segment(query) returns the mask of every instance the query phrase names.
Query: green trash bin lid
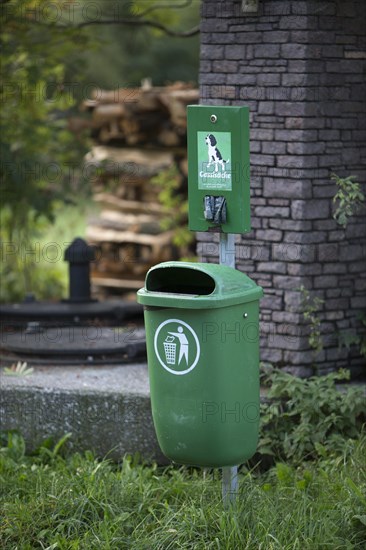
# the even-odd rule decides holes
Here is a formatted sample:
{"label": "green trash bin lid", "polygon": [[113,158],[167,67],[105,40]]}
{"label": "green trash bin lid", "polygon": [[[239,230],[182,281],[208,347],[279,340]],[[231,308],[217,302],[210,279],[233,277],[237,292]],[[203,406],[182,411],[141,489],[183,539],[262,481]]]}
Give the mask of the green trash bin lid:
{"label": "green trash bin lid", "polygon": [[166,307],[192,309],[210,309],[224,307],[237,304],[250,302],[261,298],[263,294],[263,289],[243,273],[230,267],[216,264],[181,262],[164,262],[151,268],[146,275],[145,287],[137,292],[137,301],[146,306]]}

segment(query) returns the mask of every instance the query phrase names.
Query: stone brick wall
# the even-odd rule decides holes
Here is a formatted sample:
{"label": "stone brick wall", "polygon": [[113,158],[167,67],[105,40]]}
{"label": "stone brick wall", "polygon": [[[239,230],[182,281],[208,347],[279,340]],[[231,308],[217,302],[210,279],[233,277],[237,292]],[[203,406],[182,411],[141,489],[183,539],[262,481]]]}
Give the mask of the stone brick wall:
{"label": "stone brick wall", "polygon": [[[363,0],[311,1],[259,0],[259,14],[248,16],[242,13],[240,1],[202,0],[200,87],[202,104],[223,105],[249,105],[251,114],[251,153],[252,233],[236,238],[237,267],[248,274],[265,288],[265,296],[261,303],[261,357],[302,376],[312,374],[314,361],[325,372],[350,365],[354,375],[366,370],[356,347],[339,349],[339,335],[355,331],[360,325],[357,316],[366,309],[365,211],[353,216],[345,231],[332,218],[332,199],[337,189],[330,179],[331,172],[344,176],[356,174],[361,182],[365,181],[366,110],[365,105],[366,29],[366,4]],[[319,313],[322,324],[324,349],[315,356],[308,343],[308,327],[303,317],[299,288],[302,284],[325,302]],[[203,261],[217,261],[219,236],[209,233],[198,234],[198,251]]]}

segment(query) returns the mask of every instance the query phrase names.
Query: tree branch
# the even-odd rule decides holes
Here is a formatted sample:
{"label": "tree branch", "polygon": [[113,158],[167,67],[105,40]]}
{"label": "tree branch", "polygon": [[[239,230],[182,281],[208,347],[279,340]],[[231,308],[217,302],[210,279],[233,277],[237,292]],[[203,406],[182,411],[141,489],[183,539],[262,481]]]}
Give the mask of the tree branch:
{"label": "tree branch", "polygon": [[[184,38],[198,35],[200,31],[200,26],[198,25],[190,29],[183,31],[174,30],[160,22],[149,19],[145,19],[143,16],[154,11],[162,8],[163,6],[159,4],[154,5],[141,13],[137,14],[133,17],[110,18],[89,20],[74,24],[62,21],[47,23],[36,18],[28,17],[26,22],[52,29],[66,30],[79,29],[90,26],[105,25],[124,25],[134,27],[148,27],[159,30],[168,36]],[[174,8],[182,9],[190,5],[193,0],[185,0],[180,4],[175,4]],[[24,22],[22,17],[12,16],[14,21]],[[11,2],[11,0],[0,0],[0,5]]]}
{"label": "tree branch", "polygon": [[[140,13],[138,12],[132,14],[138,17],[146,17],[146,15],[151,13],[160,9],[167,9],[167,5],[165,4],[154,4],[154,5],[148,8],[144,11]],[[169,5],[169,9],[182,9],[188,7],[192,4],[192,0],[184,0],[183,3],[179,4],[171,4]]]}
{"label": "tree branch", "polygon": [[145,26],[153,28],[160,30],[166,34],[170,36],[177,37],[188,37],[193,36],[199,34],[200,30],[199,26],[194,27],[186,31],[175,31],[158,22],[150,20],[139,19],[124,18],[107,20],[96,20],[86,21],[78,24],[73,28],[82,28],[87,26],[98,25],[117,25],[140,26]]}

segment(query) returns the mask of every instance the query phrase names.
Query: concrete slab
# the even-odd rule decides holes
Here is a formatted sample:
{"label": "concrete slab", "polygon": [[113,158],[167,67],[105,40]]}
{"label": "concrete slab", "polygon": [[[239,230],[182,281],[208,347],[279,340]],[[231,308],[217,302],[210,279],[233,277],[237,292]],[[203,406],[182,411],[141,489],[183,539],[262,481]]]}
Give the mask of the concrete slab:
{"label": "concrete slab", "polygon": [[133,365],[69,367],[35,367],[31,375],[23,377],[5,375],[2,368],[0,372],[0,430],[17,429],[25,436],[28,451],[34,450],[45,438],[52,436],[56,441],[69,431],[73,434],[69,444],[73,450],[81,450],[91,449],[99,456],[107,456],[118,461],[125,453],[139,452],[145,460],[156,460],[160,463],[168,463],[159,448],[156,438],[151,415],[147,363]]}
{"label": "concrete slab", "polygon": [[[99,457],[108,456],[114,460],[120,460],[125,453],[133,454],[137,451],[146,461],[155,460],[161,464],[168,464],[167,460],[160,451],[153,426],[151,411],[147,363],[138,364],[103,366],[34,367],[32,375],[21,377],[4,375],[4,369],[0,369],[0,430],[19,430],[25,438],[28,452],[36,449],[45,438],[52,436],[56,441],[70,431],[72,436],[68,443],[73,451],[93,450]],[[261,400],[266,399],[266,390],[261,387]],[[348,386],[339,386],[340,391],[344,391]]]}

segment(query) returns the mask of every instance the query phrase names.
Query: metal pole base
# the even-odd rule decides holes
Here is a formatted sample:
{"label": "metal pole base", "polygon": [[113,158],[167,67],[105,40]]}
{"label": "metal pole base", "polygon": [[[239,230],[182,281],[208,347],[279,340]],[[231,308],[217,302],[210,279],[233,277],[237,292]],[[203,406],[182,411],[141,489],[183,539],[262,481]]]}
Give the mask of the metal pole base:
{"label": "metal pole base", "polygon": [[228,507],[234,503],[237,497],[238,493],[238,466],[232,467],[226,467],[222,468],[222,496],[223,502],[225,507]]}
{"label": "metal pole base", "polygon": [[[222,468],[222,495],[224,506],[227,507],[234,503],[237,497],[238,485],[238,466],[226,467]],[[230,234],[220,233],[220,245],[219,254],[220,264],[235,268],[235,234]]]}

